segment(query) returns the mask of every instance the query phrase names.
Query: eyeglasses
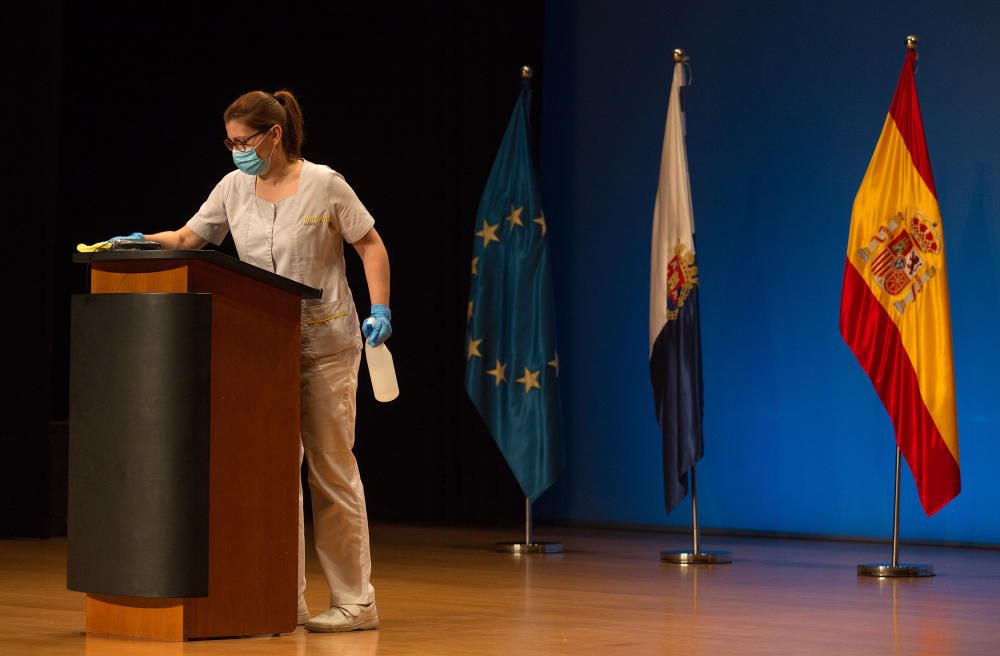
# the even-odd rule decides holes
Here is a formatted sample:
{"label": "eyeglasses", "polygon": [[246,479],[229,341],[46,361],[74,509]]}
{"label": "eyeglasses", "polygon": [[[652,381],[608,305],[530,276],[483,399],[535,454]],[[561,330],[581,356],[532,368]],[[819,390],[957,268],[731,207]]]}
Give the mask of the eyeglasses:
{"label": "eyeglasses", "polygon": [[265,132],[262,130],[254,133],[246,137],[234,139],[225,138],[223,142],[227,150],[232,151],[244,152],[254,148],[257,146],[251,146],[248,142],[255,137]]}

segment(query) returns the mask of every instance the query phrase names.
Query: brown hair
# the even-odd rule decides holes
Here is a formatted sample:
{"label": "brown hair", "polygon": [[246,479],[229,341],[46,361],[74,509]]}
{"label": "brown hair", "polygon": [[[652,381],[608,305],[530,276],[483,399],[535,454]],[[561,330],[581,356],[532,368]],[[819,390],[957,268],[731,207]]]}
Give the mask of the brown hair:
{"label": "brown hair", "polygon": [[290,158],[301,158],[301,144],[304,140],[303,118],[301,109],[293,94],[287,90],[279,90],[273,94],[262,91],[253,91],[245,93],[231,103],[224,113],[224,122],[239,120],[255,130],[266,131],[276,124],[281,126],[283,131],[282,142],[283,148]]}

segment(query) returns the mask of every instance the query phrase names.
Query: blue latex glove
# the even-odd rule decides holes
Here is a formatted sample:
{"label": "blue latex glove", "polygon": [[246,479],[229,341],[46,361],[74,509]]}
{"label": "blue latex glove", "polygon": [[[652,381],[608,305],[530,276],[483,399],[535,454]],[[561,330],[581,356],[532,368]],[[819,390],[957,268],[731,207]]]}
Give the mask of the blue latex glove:
{"label": "blue latex glove", "polygon": [[110,242],[125,239],[145,240],[143,233],[139,232],[134,232],[129,235],[112,237],[106,241]]}
{"label": "blue latex glove", "polygon": [[392,334],[391,322],[391,312],[388,307],[380,304],[374,304],[371,309],[371,316],[362,323],[362,331],[370,346],[378,346],[385,342]]}

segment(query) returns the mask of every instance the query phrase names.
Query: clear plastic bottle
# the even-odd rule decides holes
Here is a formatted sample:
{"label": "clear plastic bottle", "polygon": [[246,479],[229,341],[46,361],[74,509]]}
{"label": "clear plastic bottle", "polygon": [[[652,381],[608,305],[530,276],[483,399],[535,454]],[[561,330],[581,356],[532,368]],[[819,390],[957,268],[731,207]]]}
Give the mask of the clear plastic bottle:
{"label": "clear plastic bottle", "polygon": [[384,344],[372,348],[365,339],[365,353],[375,398],[381,402],[390,402],[399,396],[399,390],[391,354]]}

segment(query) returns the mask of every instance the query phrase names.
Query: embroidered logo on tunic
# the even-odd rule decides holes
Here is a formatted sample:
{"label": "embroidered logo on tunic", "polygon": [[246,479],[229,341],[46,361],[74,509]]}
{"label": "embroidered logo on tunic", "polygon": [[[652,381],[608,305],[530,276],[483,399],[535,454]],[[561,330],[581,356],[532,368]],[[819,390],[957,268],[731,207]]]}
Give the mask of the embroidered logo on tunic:
{"label": "embroidered logo on tunic", "polygon": [[698,272],[695,262],[694,254],[683,244],[678,244],[673,251],[673,256],[668,263],[666,275],[667,296],[666,301],[666,318],[668,322],[677,318],[680,311],[694,286],[698,284]]}
{"label": "embroidered logo on tunic", "polygon": [[903,314],[908,306],[916,300],[917,296],[937,273],[936,268],[927,259],[942,253],[942,235],[939,226],[918,211],[907,223],[900,212],[874,235],[867,247],[860,249],[857,254],[869,266],[872,276],[881,289],[892,297],[903,296],[892,303],[898,313]]}
{"label": "embroidered logo on tunic", "polygon": [[303,223],[327,223],[330,221],[330,217],[327,214],[322,216],[307,216],[303,218]]}

